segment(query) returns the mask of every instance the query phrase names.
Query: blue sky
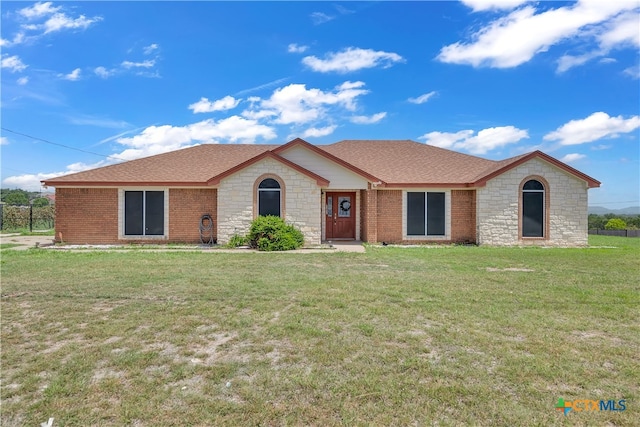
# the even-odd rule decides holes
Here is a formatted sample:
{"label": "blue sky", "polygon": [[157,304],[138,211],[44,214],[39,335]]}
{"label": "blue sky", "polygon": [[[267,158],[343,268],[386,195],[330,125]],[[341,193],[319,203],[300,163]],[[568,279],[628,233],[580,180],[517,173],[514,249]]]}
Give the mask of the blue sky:
{"label": "blue sky", "polygon": [[40,179],[204,143],[284,143],[298,136],[317,145],[348,139],[410,139],[492,159],[501,159],[539,149],[602,181],[602,188],[591,190],[589,203],[614,209],[640,204],[639,138],[640,134],[640,3],[636,0],[557,2],[531,2],[519,0],[469,0],[451,2],[1,2],[2,187],[40,190]]}

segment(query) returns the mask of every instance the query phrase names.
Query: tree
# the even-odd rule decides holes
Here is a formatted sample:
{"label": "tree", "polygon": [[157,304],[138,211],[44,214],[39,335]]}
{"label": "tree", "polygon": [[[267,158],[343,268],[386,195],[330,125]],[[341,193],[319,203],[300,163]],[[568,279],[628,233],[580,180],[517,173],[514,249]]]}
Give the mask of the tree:
{"label": "tree", "polygon": [[28,193],[23,190],[12,190],[7,192],[3,200],[6,204],[13,205],[29,205],[29,200]]}
{"label": "tree", "polygon": [[625,221],[619,218],[612,218],[606,223],[604,228],[607,230],[622,230],[626,229],[627,225]]}
{"label": "tree", "polygon": [[596,214],[589,214],[588,217],[588,228],[591,229],[603,229],[607,221],[603,216]]}
{"label": "tree", "polygon": [[39,197],[32,200],[32,202],[31,202],[34,207],[44,207],[49,205],[49,201],[47,198],[43,197]]}
{"label": "tree", "polygon": [[631,216],[627,218],[626,222],[629,229],[640,229],[640,215],[635,215],[637,216]]}

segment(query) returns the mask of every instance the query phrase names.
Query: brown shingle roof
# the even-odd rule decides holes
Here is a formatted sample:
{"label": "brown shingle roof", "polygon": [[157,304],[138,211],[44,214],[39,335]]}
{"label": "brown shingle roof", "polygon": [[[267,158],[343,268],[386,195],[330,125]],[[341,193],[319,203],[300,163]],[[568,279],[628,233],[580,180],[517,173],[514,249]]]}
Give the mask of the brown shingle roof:
{"label": "brown shingle roof", "polygon": [[[361,175],[371,182],[380,181],[380,185],[390,187],[468,187],[483,186],[487,180],[536,156],[586,181],[590,187],[597,187],[601,184],[596,180],[541,152],[537,151],[499,161],[489,160],[408,140],[344,140],[333,144],[313,146],[302,140],[296,139],[285,145],[257,145],[207,144],[59,177],[43,181],[45,185],[55,186],[72,185],[194,185],[198,186],[216,184],[222,178],[266,155],[288,164],[287,160],[280,156],[288,147],[297,144],[307,145],[317,153],[325,153],[327,158]],[[302,172],[315,178],[319,184],[329,181],[300,167]]]}
{"label": "brown shingle roof", "polygon": [[439,184],[456,184],[461,186],[474,181],[484,171],[494,168],[498,162],[456,152],[408,140],[344,140],[334,144],[318,147],[374,175],[389,186],[410,184],[417,185],[433,186]]}
{"label": "brown shingle roof", "polygon": [[44,181],[45,185],[55,186],[59,185],[137,185],[142,184],[153,185],[206,185],[208,180],[266,151],[274,149],[278,145],[241,145],[219,144],[205,144],[197,146],[139,159],[50,179]]}

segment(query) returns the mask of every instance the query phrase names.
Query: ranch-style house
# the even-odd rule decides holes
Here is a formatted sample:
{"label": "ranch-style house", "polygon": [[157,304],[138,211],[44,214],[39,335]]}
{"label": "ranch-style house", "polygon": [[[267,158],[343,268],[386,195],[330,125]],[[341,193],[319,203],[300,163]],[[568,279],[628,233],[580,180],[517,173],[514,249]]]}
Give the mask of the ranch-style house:
{"label": "ranch-style house", "polygon": [[395,243],[473,243],[483,245],[536,245],[579,246],[587,244],[587,193],[589,188],[599,187],[600,182],[539,150],[499,161],[485,159],[408,140],[346,140],[326,145],[313,145],[299,138],[282,145],[206,144],[45,180],[42,184],[56,188],[56,241],[78,244],[109,244],[133,242],[200,242],[200,226],[203,215],[209,214],[213,221],[212,233],[218,243],[225,243],[235,234],[244,235],[257,215],[278,215],[301,230],[308,246],[326,241],[347,240]]}

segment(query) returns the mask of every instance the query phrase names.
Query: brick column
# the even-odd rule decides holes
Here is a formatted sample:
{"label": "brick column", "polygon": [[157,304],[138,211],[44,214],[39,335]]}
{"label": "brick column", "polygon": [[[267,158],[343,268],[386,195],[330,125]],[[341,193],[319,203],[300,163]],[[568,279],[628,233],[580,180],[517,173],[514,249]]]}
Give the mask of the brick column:
{"label": "brick column", "polygon": [[366,242],[377,242],[377,190],[373,189],[369,189],[367,190],[362,190],[361,197],[362,211],[361,222],[362,226],[361,239]]}

